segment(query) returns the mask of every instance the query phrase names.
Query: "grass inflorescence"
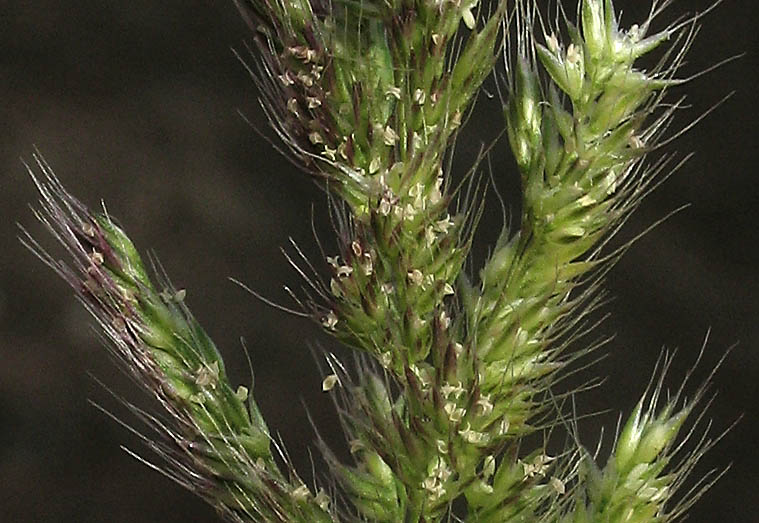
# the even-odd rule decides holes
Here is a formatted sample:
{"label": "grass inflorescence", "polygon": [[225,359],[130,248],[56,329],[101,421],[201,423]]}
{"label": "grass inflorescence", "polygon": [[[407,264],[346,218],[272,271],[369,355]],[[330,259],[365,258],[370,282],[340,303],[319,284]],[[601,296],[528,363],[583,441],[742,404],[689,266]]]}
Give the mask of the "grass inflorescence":
{"label": "grass inflorescence", "polygon": [[[354,461],[343,463],[322,439],[318,443],[331,472],[323,487],[306,487],[267,428],[250,388],[230,384],[220,353],[185,305],[185,291],[174,288],[156,262],[152,279],[130,239],[106,212],[94,213],[68,193],[39,155],[29,171],[42,197],[36,215],[69,253],[70,263],[57,262],[27,233],[22,240],[71,285],[102,330],[114,355],[142,387],[159,400],[166,417],[130,407],[159,437],[144,442],[164,460],[162,472],[214,505],[229,521],[437,521],[455,518],[470,521],[641,522],[679,519],[711,482],[709,477],[683,496],[675,495],[703,453],[715,443],[706,433],[690,452],[684,447],[696,429],[681,430],[689,417],[702,420],[704,385],[687,401],[681,389],[663,401],[668,355],[634,411],[619,429],[611,455],[604,465],[580,443],[574,410],[576,390],[562,392],[556,385],[572,371],[570,365],[607,341],[587,341],[592,314],[603,303],[603,277],[628,247],[605,248],[644,197],[681,164],[670,156],[651,156],[673,137],[669,125],[684,99],[669,100],[669,92],[684,83],[678,74],[702,15],[681,18],[655,31],[659,15],[673,2],[653,0],[648,18],[622,29],[611,0],[580,0],[574,12],[557,3],[553,19],[533,0],[498,1],[488,6],[467,0],[320,1],[236,0],[237,7],[252,30],[254,45],[238,55],[255,79],[268,120],[285,145],[282,151],[330,194],[338,249],[320,261],[308,260],[298,248],[293,264],[307,281],[302,295],[293,294],[300,311],[357,354],[352,369],[332,354],[323,389],[333,395]],[[515,225],[506,226],[476,276],[465,270],[484,199],[475,179],[467,192],[453,182],[448,155],[482,84],[496,69],[504,125],[521,179],[521,214]],[[560,431],[566,434],[566,450],[550,456],[544,443]],[[661,59],[645,70],[638,60],[656,51]]]}

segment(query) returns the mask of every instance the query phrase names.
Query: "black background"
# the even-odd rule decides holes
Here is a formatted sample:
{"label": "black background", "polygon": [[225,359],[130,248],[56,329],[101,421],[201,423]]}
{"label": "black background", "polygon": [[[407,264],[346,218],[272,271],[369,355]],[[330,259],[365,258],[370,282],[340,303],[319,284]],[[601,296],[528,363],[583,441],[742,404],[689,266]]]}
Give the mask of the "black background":
{"label": "black background", "polygon": [[[307,344],[319,342],[344,354],[307,321],[289,317],[254,300],[225,278],[235,276],[269,297],[286,302],[282,284],[298,286],[298,279],[279,252],[290,235],[316,258],[309,222],[312,203],[321,237],[329,238],[324,195],[241,120],[238,109],[266,129],[253,85],[231,52],[249,35],[230,1],[0,1],[0,355],[0,521],[155,522],[216,520],[211,508],[119,450],[122,444],[142,452],[137,440],[87,403],[89,398],[128,418],[115,400],[88,376],[89,372],[129,398],[144,401],[108,358],[68,288],[17,243],[17,221],[47,240],[26,206],[37,198],[19,158],[30,159],[35,143],[73,193],[94,207],[103,199],[143,251],[154,249],[177,285],[188,289],[187,302],[223,351],[235,383],[249,382],[239,338],[245,336],[254,361],[257,399],[271,428],[280,434],[305,477],[311,469],[308,448],[315,435],[306,420],[306,406],[327,439],[338,441],[335,418]],[[581,412],[611,410],[581,424],[584,441],[593,446],[603,425],[611,435],[620,409],[629,412],[646,383],[662,346],[681,348],[669,382],[674,386],[694,359],[709,326],[712,334],[698,376],[703,377],[729,346],[739,342],[715,379],[716,398],[710,410],[716,435],[743,413],[744,419],[705,459],[695,476],[732,462],[732,469],[691,512],[691,521],[756,521],[758,379],[759,329],[757,321],[758,266],[756,116],[757,14],[748,1],[729,0],[706,19],[683,74],[692,74],[738,52],[748,54],[685,87],[691,107],[677,119],[682,126],[734,90],[736,94],[681,140],[675,148],[697,155],[645,203],[618,240],[628,239],[684,202],[693,204],[639,241],[609,276],[607,287],[616,299],[605,308],[612,316],[598,332],[617,335],[596,372],[609,377],[605,385],[578,398]],[[479,145],[496,137],[502,125],[496,98],[482,97],[459,145],[455,164],[458,173],[470,165]],[[504,141],[493,150],[492,165],[500,190],[513,201],[519,186]],[[501,223],[493,196],[474,254],[481,262]],[[649,2],[618,1],[630,24]],[[671,11],[703,9],[707,2],[680,0]]]}

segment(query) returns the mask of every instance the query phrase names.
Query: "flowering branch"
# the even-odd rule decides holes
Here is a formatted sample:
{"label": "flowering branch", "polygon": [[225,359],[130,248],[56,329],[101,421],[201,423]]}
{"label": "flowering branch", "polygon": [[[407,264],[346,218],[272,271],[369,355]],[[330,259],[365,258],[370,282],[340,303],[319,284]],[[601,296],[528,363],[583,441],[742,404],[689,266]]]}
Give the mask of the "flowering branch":
{"label": "flowering branch", "polygon": [[[274,442],[249,390],[229,384],[220,354],[184,304],[185,295],[162,277],[158,288],[151,282],[132,243],[107,214],[95,215],[66,192],[43,160],[36,158],[41,177],[29,169],[42,196],[38,217],[71,254],[74,269],[53,259],[28,235],[24,241],[74,288],[101,327],[120,361],[169,413],[168,423],[134,408],[164,439],[147,443],[165,459],[169,476],[206,499],[231,521],[437,521],[457,515],[474,522],[529,521],[673,521],[703,492],[670,507],[672,496],[711,442],[706,436],[675,468],[669,465],[683,444],[676,437],[704,393],[679,404],[682,389],[659,410],[662,381],[647,392],[619,434],[609,462],[601,468],[579,442],[572,420],[567,422],[556,387],[570,363],[599,345],[566,354],[567,347],[587,334],[586,317],[599,305],[602,277],[627,246],[608,253],[603,247],[669,169],[671,157],[650,161],[681,102],[664,102],[696,32],[697,15],[652,34],[652,25],[670,1],[653,1],[649,16],[640,24],[621,30],[611,0],[578,0],[579,27],[559,8],[555,28],[546,24],[534,0],[497,1],[489,14],[470,1],[235,0],[258,45],[248,62],[270,122],[288,147],[288,157],[319,181],[334,198],[338,252],[326,258],[327,282],[307,258],[309,294],[296,298],[308,315],[334,337],[360,354],[355,372],[336,364],[322,386],[333,395],[355,462],[342,463],[323,440],[319,442],[334,482],[329,492],[307,488]],[[522,182],[522,211],[518,230],[505,228],[477,280],[463,273],[483,202],[477,188],[464,198],[442,165],[474,98],[493,68],[502,42],[506,68],[503,102],[504,123]],[[569,430],[567,451],[550,457],[543,446],[528,449],[526,436],[559,429]],[[637,65],[638,59],[663,46],[663,58],[648,71]]]}
{"label": "flowering branch", "polygon": [[223,361],[213,342],[194,318],[185,304],[185,290],[176,290],[165,277],[158,288],[152,283],[132,242],[107,214],[95,214],[68,193],[41,157],[35,156],[40,176],[30,167],[29,172],[41,195],[37,217],[69,253],[74,266],[55,260],[27,233],[22,241],[73,287],[79,299],[96,320],[107,339],[109,348],[118,361],[147,392],[156,398],[169,417],[166,421],[129,406],[163,438],[148,445],[165,461],[164,474],[205,499],[230,521],[264,521],[281,522],[304,521],[325,522],[334,520],[328,510],[329,499],[323,490],[314,496],[291,467],[284,475],[273,458],[271,435],[249,390],[243,386],[233,388],[227,377]]}

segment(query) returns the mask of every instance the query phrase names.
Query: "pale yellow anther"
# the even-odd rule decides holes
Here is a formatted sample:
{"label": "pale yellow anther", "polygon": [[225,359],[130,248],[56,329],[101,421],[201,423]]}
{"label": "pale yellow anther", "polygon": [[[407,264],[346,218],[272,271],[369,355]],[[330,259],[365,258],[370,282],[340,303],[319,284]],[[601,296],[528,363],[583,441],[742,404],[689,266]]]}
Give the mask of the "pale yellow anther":
{"label": "pale yellow anther", "polygon": [[452,395],[457,399],[461,397],[465,390],[461,383],[451,384],[445,382],[440,389],[442,394],[447,398],[448,398]]}
{"label": "pale yellow anther", "polygon": [[564,495],[566,491],[565,483],[560,479],[554,476],[550,478],[549,483],[555,492],[560,495]]}
{"label": "pale yellow anther", "polygon": [[550,467],[550,463],[554,458],[544,454],[542,454],[535,457],[532,463],[523,463],[524,473],[526,477],[544,476]]}
{"label": "pale yellow anther", "polygon": [[560,49],[560,44],[556,35],[552,32],[550,36],[547,39],[547,45],[549,49],[555,54],[559,54]]}
{"label": "pale yellow anther", "polygon": [[329,502],[330,502],[329,498],[324,490],[320,488],[316,496],[315,497],[315,501],[320,508],[324,511],[327,511],[329,507]]}
{"label": "pale yellow anther", "polygon": [[342,142],[344,143],[339,144],[337,148],[338,153],[344,160],[348,160],[347,149],[347,142]]}
{"label": "pale yellow anther", "polygon": [[578,205],[582,207],[588,207],[593,205],[597,203],[597,200],[596,200],[587,194],[577,200]]}
{"label": "pale yellow anther", "polygon": [[424,143],[422,137],[418,132],[414,131],[412,137],[412,146],[414,150],[420,150],[424,145]]}
{"label": "pale yellow anther", "polygon": [[435,459],[435,463],[428,472],[430,476],[438,478],[441,482],[445,482],[451,476],[452,472],[450,468],[446,462],[442,457],[438,456]]}
{"label": "pale yellow anther", "polygon": [[443,179],[440,175],[436,180],[435,184],[430,194],[429,199],[431,204],[437,204],[442,198],[442,187]]}
{"label": "pale yellow anther", "polygon": [[495,473],[496,462],[496,458],[492,455],[488,455],[483,462],[482,473],[484,477],[488,478]]}
{"label": "pale yellow anther", "polygon": [[294,81],[289,71],[287,71],[283,74],[278,76],[279,79],[283,85],[287,87],[288,86],[294,85]]}
{"label": "pale yellow anther", "polygon": [[579,48],[573,44],[570,44],[567,49],[566,55],[566,59],[569,64],[574,66],[579,63],[582,58],[581,52]]}
{"label": "pale yellow anther", "polygon": [[437,237],[435,233],[433,228],[431,226],[427,226],[425,230],[425,243],[427,247],[431,247],[436,241]]}
{"label": "pale yellow anther", "polygon": [[454,129],[460,126],[462,121],[462,115],[461,111],[456,110],[453,114],[450,121],[451,127],[452,128]]}
{"label": "pale yellow anther", "polygon": [[377,173],[380,169],[381,165],[381,161],[379,157],[374,157],[371,161],[369,165],[369,174],[373,174]]}
{"label": "pale yellow anther", "polygon": [[299,501],[305,501],[311,495],[310,491],[306,485],[301,485],[292,491],[292,497]]}
{"label": "pale yellow anther", "polygon": [[360,451],[365,449],[365,445],[364,444],[361,440],[357,439],[354,439],[349,441],[349,450],[351,454],[353,454]]}
{"label": "pale yellow anther", "polygon": [[353,267],[345,265],[343,265],[336,268],[336,275],[340,278],[345,278],[350,276],[353,272]]}
{"label": "pale yellow anther", "polygon": [[437,478],[431,477],[427,477],[422,483],[422,487],[429,492],[429,498],[434,501],[440,498],[446,493],[444,488]]}
{"label": "pale yellow anther", "polygon": [[394,97],[398,100],[402,99],[401,98],[401,92],[400,88],[395,86],[391,86],[386,90],[385,95],[388,97]]}
{"label": "pale yellow anther", "polygon": [[634,43],[640,40],[640,28],[638,24],[633,24],[629,29],[627,32],[627,37]]}
{"label": "pale yellow anther", "polygon": [[419,269],[415,269],[408,272],[407,277],[410,283],[414,285],[418,286],[422,285],[424,277],[423,273]]}
{"label": "pale yellow anther", "polygon": [[472,30],[476,27],[476,22],[473,14],[470,8],[466,8],[462,10],[462,19],[464,23],[468,29]]}
{"label": "pale yellow anther", "polygon": [[645,144],[641,137],[637,135],[632,135],[629,140],[630,142],[630,146],[635,149],[640,149],[645,147]]}
{"label": "pale yellow anther", "polygon": [[236,389],[235,396],[239,401],[244,402],[248,399],[249,392],[248,388],[241,385]]}
{"label": "pale yellow anther", "polygon": [[304,73],[300,73],[297,77],[303,85],[307,87],[311,87],[313,84],[313,78],[308,74]]}
{"label": "pale yellow anther", "polygon": [[463,418],[467,412],[463,408],[459,408],[455,403],[451,402],[447,402],[444,406],[444,410],[448,417],[451,422],[456,423],[460,422]]}
{"label": "pale yellow anther", "polygon": [[331,161],[335,161],[336,160],[336,156],[337,150],[325,145],[323,152],[322,150],[322,155],[326,157]]}
{"label": "pale yellow anther", "polygon": [[454,223],[450,216],[451,215],[446,215],[446,217],[440,220],[435,223],[436,230],[446,235],[452,226],[453,227]]}
{"label": "pale yellow anther", "polygon": [[439,320],[441,327],[443,330],[447,330],[450,325],[451,320],[449,316],[447,315],[445,311],[441,311],[439,315]]}
{"label": "pale yellow anther", "polygon": [[104,263],[104,259],[103,254],[98,251],[93,249],[93,250],[89,256],[92,263],[98,266],[103,264]]}
{"label": "pale yellow anther", "polygon": [[388,368],[391,366],[393,358],[392,355],[391,351],[383,352],[380,356],[380,362],[384,368]]}
{"label": "pale yellow anther", "polygon": [[335,385],[339,383],[338,375],[334,374],[330,374],[323,379],[322,386],[322,391],[326,392],[331,390]]}
{"label": "pale yellow anther", "polygon": [[490,400],[490,395],[483,395],[477,400],[476,405],[478,414],[482,416],[487,416],[492,413],[493,409],[493,405]]}
{"label": "pale yellow anther", "polygon": [[459,433],[466,442],[473,444],[477,444],[486,443],[489,438],[488,434],[472,430],[470,425],[467,421],[466,428],[459,430]]}
{"label": "pale yellow anther", "polygon": [[383,196],[379,204],[378,211],[383,216],[387,216],[391,213],[393,205],[389,199]]}
{"label": "pale yellow anther", "polygon": [[195,378],[195,384],[199,387],[210,387],[211,389],[215,389],[217,385],[219,376],[219,362],[215,361],[210,365],[203,365],[198,371]]}
{"label": "pale yellow anther", "polygon": [[330,330],[334,330],[338,322],[338,319],[334,311],[329,311],[322,319],[322,325],[326,328]]}
{"label": "pale yellow anther", "polygon": [[498,431],[497,431],[499,436],[503,436],[507,434],[509,430],[510,426],[509,420],[505,416],[499,423],[498,427]]}
{"label": "pale yellow anther", "polygon": [[386,146],[393,146],[399,139],[397,133],[389,126],[385,126],[383,133],[383,140]]}

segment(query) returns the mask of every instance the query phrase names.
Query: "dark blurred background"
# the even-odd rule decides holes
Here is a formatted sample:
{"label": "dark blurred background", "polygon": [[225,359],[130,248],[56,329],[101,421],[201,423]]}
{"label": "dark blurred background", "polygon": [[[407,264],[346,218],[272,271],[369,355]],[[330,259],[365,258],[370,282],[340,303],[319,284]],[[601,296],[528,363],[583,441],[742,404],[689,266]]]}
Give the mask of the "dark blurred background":
{"label": "dark blurred background", "polygon": [[[130,434],[88,404],[88,398],[130,420],[119,404],[87,375],[92,374],[129,399],[145,402],[108,358],[71,291],[16,241],[18,221],[52,246],[26,206],[37,197],[19,157],[29,160],[36,144],[72,192],[95,208],[103,199],[144,252],[153,248],[178,286],[188,288],[188,303],[223,351],[236,383],[249,382],[240,337],[247,339],[256,372],[255,395],[271,428],[280,434],[305,478],[311,471],[308,448],[314,437],[305,417],[308,408],[327,439],[339,441],[330,401],[320,390],[321,379],[308,345],[318,343],[346,355],[309,323],[263,306],[226,279],[236,276],[265,295],[286,303],[282,283],[298,286],[298,279],[278,251],[291,235],[311,256],[317,256],[309,225],[312,204],[321,236],[328,238],[325,196],[241,120],[238,109],[265,129],[254,86],[229,49],[241,46],[248,33],[229,0],[28,2],[0,1],[0,322],[0,521],[95,522],[216,521],[211,508],[121,451],[122,444],[151,457]],[[639,241],[609,276],[611,318],[600,327],[599,334],[617,334],[606,359],[594,368],[609,381],[578,399],[582,413],[612,409],[580,424],[584,441],[593,446],[603,425],[612,434],[619,410],[629,412],[650,376],[661,347],[680,348],[669,383],[674,386],[695,358],[709,326],[712,334],[697,376],[703,378],[730,345],[739,343],[713,381],[718,394],[710,410],[716,435],[744,413],[744,420],[705,458],[695,476],[732,462],[732,469],[691,512],[691,521],[756,521],[759,508],[756,492],[759,476],[757,379],[759,375],[759,294],[756,175],[758,14],[748,2],[728,1],[706,19],[683,74],[691,74],[743,51],[748,54],[685,87],[691,105],[677,120],[682,126],[734,90],[736,94],[678,142],[676,149],[697,155],[644,203],[617,243],[630,238],[679,205],[693,204]],[[497,98],[482,96],[458,150],[455,163],[458,173],[470,165],[480,145],[497,136],[501,126]],[[492,165],[501,191],[513,201],[518,189],[515,170],[503,142],[493,152]],[[481,261],[500,226],[500,214],[493,198],[474,254]],[[619,1],[628,25],[646,9],[649,2]],[[703,9],[708,2],[682,0],[671,10]]]}

